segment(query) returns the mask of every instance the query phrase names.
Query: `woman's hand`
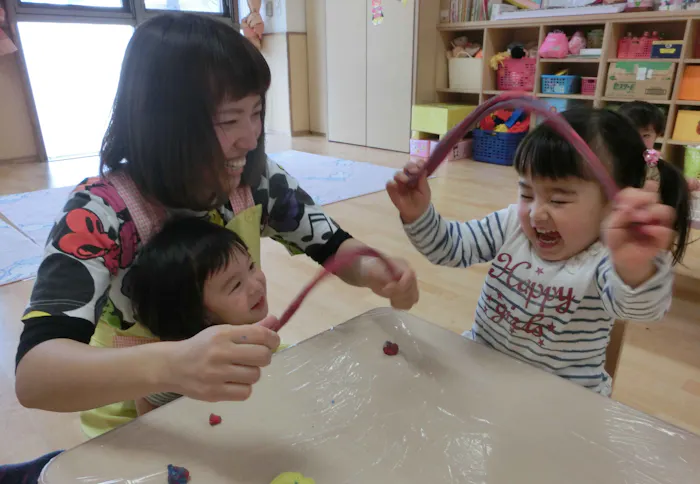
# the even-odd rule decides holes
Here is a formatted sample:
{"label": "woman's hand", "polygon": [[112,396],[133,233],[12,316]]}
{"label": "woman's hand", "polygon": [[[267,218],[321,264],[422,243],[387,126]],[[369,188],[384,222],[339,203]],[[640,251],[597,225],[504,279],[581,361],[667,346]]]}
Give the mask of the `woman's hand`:
{"label": "woman's hand", "polygon": [[423,168],[425,161],[419,162],[410,162],[405,166],[404,170],[396,173],[393,180],[387,183],[386,189],[392,202],[398,210],[404,224],[409,224],[414,222],[424,214],[430,205],[431,197],[431,193],[427,178],[424,173],[419,176],[415,187],[408,187],[410,176],[419,173]]}
{"label": "woman's hand", "polygon": [[190,339],[174,343],[171,347],[169,362],[168,386],[175,392],[198,400],[209,401],[243,401],[250,397],[252,390],[252,385],[260,379],[261,368],[270,364],[273,352],[280,344],[279,336],[264,325],[275,323],[272,318],[267,318],[261,324],[240,326],[222,325],[211,326]]}
{"label": "woman's hand", "polygon": [[604,222],[602,238],[610,251],[613,264],[619,277],[630,287],[637,287],[653,276],[656,270],[653,259],[661,251],[669,250],[674,240],[675,234],[673,227],[676,215],[673,208],[660,203],[657,183],[647,182],[643,189],[628,188],[621,191],[615,201],[614,209]]}
{"label": "woman's hand", "polygon": [[[385,263],[378,259],[372,258],[364,258],[362,262],[361,276],[365,286],[369,288],[376,294],[390,300],[392,307],[403,310],[408,310],[419,301],[419,292],[416,274],[405,260],[393,258],[389,259],[394,269],[394,273],[390,272]],[[399,275],[399,280],[395,279],[394,275]]]}
{"label": "woman's hand", "polygon": [[157,407],[149,402],[146,398],[140,398],[135,400],[135,405],[138,416],[142,416],[151,411],[156,409]]}

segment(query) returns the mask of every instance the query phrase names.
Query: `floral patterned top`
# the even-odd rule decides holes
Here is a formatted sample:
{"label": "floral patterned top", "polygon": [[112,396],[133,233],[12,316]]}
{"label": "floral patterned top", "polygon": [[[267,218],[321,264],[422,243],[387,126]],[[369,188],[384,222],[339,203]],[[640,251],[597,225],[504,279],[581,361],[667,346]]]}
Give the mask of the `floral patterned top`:
{"label": "floral patterned top", "polygon": [[[32,348],[44,341],[57,338],[66,338],[88,343],[100,318],[118,331],[125,331],[136,324],[131,303],[125,289],[128,285],[129,271],[141,247],[141,241],[128,210],[112,185],[103,178],[88,179],[77,187],[69,199],[49,236],[30,301],[24,315],[25,329],[21,338],[17,356],[17,362]],[[285,245],[292,254],[304,253],[321,264],[336,252],[341,243],[351,237],[314,203],[311,197],[299,187],[298,182],[269,158],[267,167],[258,186],[252,188],[253,201],[262,208],[260,227],[261,236],[268,236]],[[216,210],[198,215],[209,217],[213,223],[227,224],[235,215],[230,203]]]}

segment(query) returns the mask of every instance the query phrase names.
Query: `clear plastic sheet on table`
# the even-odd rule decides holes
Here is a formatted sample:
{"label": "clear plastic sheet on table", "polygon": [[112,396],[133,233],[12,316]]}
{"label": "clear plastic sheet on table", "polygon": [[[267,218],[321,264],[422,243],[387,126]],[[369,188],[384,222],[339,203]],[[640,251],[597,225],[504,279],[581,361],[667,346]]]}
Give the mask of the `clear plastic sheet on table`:
{"label": "clear plastic sheet on table", "polygon": [[[189,468],[192,483],[268,484],[281,472],[299,472],[321,484],[364,483],[477,483],[500,484],[700,483],[700,438],[489,349],[408,314],[381,308],[363,315],[277,354],[248,402],[209,404],[184,398],[59,456],[45,470],[41,482],[48,484],[81,483],[165,483],[167,463]],[[387,339],[399,344],[398,356],[386,356],[381,349]],[[213,412],[223,417],[222,424],[211,428],[207,418]]]}

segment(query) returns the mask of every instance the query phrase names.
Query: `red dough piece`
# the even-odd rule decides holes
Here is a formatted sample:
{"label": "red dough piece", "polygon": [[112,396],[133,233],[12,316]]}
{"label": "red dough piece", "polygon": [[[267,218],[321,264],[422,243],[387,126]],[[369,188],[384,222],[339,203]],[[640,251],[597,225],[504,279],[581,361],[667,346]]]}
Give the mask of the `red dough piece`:
{"label": "red dough piece", "polygon": [[390,341],[386,341],[384,345],[383,350],[384,354],[389,356],[393,356],[397,355],[399,351],[399,345]]}
{"label": "red dough piece", "polygon": [[220,424],[222,421],[222,417],[218,415],[212,413],[209,417],[209,423],[212,427],[213,426]]}

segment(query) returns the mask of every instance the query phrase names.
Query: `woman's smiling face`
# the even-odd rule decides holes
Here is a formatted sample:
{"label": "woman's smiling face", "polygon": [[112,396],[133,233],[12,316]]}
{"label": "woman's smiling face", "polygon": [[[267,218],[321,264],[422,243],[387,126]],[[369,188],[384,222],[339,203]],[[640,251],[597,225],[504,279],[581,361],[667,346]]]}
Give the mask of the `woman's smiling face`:
{"label": "woman's smiling face", "polygon": [[262,98],[258,95],[251,95],[236,101],[225,101],[219,106],[214,121],[217,137],[225,157],[226,171],[230,177],[229,184],[231,189],[239,186],[245,165],[247,153],[255,149],[262,131]]}

